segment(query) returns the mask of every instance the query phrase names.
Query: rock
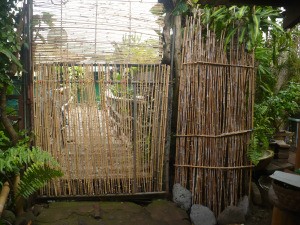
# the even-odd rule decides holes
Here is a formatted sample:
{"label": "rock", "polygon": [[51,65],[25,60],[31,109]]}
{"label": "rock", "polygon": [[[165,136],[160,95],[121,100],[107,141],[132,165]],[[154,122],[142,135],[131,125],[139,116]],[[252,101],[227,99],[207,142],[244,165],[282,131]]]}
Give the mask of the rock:
{"label": "rock", "polygon": [[27,221],[25,217],[20,216],[20,217],[17,218],[14,224],[15,225],[26,225],[30,222],[28,221]]}
{"label": "rock", "polygon": [[237,207],[238,205],[238,209],[239,208],[243,211],[245,218],[248,214],[249,216],[250,207],[249,200],[248,196],[244,195],[246,196],[242,197],[238,203]]}
{"label": "rock", "polygon": [[192,193],[187,189],[183,187],[180,184],[176,183],[178,184],[174,184],[172,192],[173,194],[173,202],[175,203],[181,208],[187,211],[190,209],[192,202]]}
{"label": "rock", "polygon": [[218,225],[239,224],[243,224],[245,222],[245,218],[244,214],[243,209],[240,208],[235,206],[227,206],[224,211],[219,215],[217,219]]}
{"label": "rock", "polygon": [[11,211],[9,210],[4,210],[2,213],[1,218],[7,221],[12,224],[15,222],[16,218],[15,214]]}
{"label": "rock", "polygon": [[15,225],[26,225],[30,223],[30,220],[32,223],[35,219],[35,217],[32,212],[27,212],[18,217],[17,218],[14,224]]}
{"label": "rock", "polygon": [[255,205],[262,205],[262,199],[260,191],[256,184],[253,182],[252,181],[251,186],[252,200]]}
{"label": "rock", "polygon": [[194,225],[215,225],[217,222],[214,214],[209,208],[198,204],[194,204],[191,208],[190,217],[191,220]]}
{"label": "rock", "polygon": [[36,216],[40,215],[41,211],[42,213],[43,207],[42,205],[37,205],[37,204],[33,206],[32,211],[33,215]]}
{"label": "rock", "polygon": [[270,201],[272,204],[273,205],[277,206],[279,205],[279,201],[277,196],[274,190],[273,186],[272,184],[268,192],[268,197]]}

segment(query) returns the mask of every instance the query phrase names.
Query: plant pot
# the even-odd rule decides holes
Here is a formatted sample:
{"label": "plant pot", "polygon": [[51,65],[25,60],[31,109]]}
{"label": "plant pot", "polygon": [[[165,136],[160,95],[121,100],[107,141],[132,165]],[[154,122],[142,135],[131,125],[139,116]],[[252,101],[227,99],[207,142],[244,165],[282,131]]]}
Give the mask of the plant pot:
{"label": "plant pot", "polygon": [[274,191],[278,199],[278,206],[293,212],[300,213],[300,203],[299,205],[300,197],[300,189],[294,186],[288,184],[284,182],[276,181],[278,180],[273,180],[272,185],[274,189]]}
{"label": "plant pot", "polygon": [[254,168],[255,171],[257,171],[265,169],[269,164],[272,160],[274,156],[274,152],[271,150],[266,150],[263,155],[259,160],[259,162]]}
{"label": "plant pot", "polygon": [[285,131],[287,130],[283,130],[278,132],[274,135],[274,139],[277,140],[289,141],[286,139],[290,139],[294,134],[293,132]]}

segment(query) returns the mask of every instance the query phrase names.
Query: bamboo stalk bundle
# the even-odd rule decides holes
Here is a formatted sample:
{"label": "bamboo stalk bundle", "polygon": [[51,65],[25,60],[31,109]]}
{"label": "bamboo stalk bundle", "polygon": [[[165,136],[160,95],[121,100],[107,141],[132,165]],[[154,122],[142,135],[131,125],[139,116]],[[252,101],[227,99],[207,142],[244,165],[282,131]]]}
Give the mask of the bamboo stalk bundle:
{"label": "bamboo stalk bundle", "polygon": [[251,166],[246,153],[252,127],[254,83],[254,70],[253,55],[245,51],[245,46],[237,44],[233,37],[228,48],[224,49],[225,36],[217,39],[214,33],[202,26],[200,18],[200,11],[193,16],[187,19],[183,40],[182,71],[180,77],[176,147],[175,172],[175,181],[192,190],[193,202],[207,206],[217,215],[227,206],[236,204],[243,195],[248,195]]}
{"label": "bamboo stalk bundle", "polygon": [[37,64],[34,68],[35,73],[34,88],[34,127],[36,135],[36,145],[49,152],[56,158],[62,167],[64,174],[63,178],[51,182],[41,190],[40,195],[53,196],[90,196],[111,194],[157,192],[163,191],[164,175],[163,171],[164,161],[164,152],[166,135],[167,101],[170,69],[166,66],[160,65],[140,65],[136,66],[124,65],[75,65],[61,63],[63,64]]}

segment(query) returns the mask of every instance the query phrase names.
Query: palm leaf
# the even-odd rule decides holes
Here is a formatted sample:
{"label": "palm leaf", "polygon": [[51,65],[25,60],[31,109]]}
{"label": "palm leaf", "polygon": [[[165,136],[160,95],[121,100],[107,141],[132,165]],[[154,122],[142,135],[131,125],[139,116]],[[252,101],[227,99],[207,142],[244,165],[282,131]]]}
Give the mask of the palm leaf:
{"label": "palm leaf", "polygon": [[239,27],[236,27],[234,28],[230,31],[226,37],[225,42],[224,41],[225,49],[226,47],[231,40],[233,36],[236,32],[238,28]]}

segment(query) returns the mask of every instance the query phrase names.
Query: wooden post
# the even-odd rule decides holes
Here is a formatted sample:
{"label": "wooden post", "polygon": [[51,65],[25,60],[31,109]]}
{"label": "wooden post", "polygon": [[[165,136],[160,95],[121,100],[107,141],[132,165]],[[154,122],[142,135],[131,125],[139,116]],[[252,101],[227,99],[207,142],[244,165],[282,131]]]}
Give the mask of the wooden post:
{"label": "wooden post", "polygon": [[137,140],[137,132],[136,134],[137,128],[137,97],[136,99],[137,94],[136,83],[134,82],[132,82],[133,88],[133,124],[133,183],[133,193],[136,193],[137,190],[136,189],[137,182],[136,173],[136,160],[137,160],[136,156],[137,146],[136,148]]}
{"label": "wooden post", "polygon": [[300,167],[300,122],[297,122],[297,135],[296,133],[297,137],[296,149],[295,164],[295,169],[299,169]]}

